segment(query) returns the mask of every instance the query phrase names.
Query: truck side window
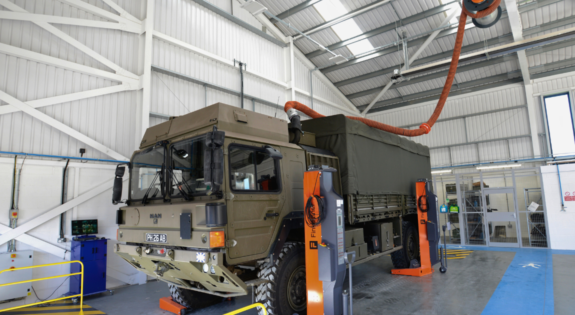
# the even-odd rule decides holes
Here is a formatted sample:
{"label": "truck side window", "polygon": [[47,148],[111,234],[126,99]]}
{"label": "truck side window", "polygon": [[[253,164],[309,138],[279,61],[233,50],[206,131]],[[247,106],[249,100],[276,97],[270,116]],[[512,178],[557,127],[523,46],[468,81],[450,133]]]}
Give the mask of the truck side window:
{"label": "truck side window", "polygon": [[231,189],[236,191],[280,192],[279,162],[271,157],[260,148],[254,147],[235,145],[231,145],[229,149],[230,177],[230,183]]}

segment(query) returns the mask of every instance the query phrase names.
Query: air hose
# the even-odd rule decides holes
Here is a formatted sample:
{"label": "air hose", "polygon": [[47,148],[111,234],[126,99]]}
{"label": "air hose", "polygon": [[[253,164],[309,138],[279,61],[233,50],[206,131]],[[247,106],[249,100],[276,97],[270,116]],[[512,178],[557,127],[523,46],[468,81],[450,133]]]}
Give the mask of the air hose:
{"label": "air hose", "polygon": [[[399,135],[411,137],[420,136],[424,134],[428,134],[440,115],[450,92],[457,68],[462,46],[467,17],[477,19],[485,17],[494,12],[499,6],[502,0],[495,0],[490,6],[483,10],[476,13],[472,13],[463,6],[459,21],[457,34],[450,65],[446,81],[437,104],[433,113],[427,122],[420,125],[419,129],[407,129],[396,127],[361,117],[351,116],[346,117],[350,119],[360,121],[371,127]],[[325,117],[307,106],[296,101],[287,101],[283,109],[287,113],[290,120],[299,123],[299,116],[295,110],[299,111],[314,119],[317,118]],[[470,0],[476,2],[480,0]]]}

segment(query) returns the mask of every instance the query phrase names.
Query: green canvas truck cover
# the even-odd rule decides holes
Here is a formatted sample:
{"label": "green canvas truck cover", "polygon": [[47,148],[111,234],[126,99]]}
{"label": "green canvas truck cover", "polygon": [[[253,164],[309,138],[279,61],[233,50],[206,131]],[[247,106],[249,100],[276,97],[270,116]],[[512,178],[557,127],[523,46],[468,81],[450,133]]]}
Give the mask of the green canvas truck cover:
{"label": "green canvas truck cover", "polygon": [[389,194],[415,195],[415,183],[418,178],[431,178],[431,172],[429,148],[400,136],[370,127],[361,122],[349,119],[342,115],[337,115],[321,118],[302,121],[302,128],[304,132],[313,132],[316,136],[316,147],[327,150],[337,155],[340,161],[343,195],[353,194],[366,195]]}

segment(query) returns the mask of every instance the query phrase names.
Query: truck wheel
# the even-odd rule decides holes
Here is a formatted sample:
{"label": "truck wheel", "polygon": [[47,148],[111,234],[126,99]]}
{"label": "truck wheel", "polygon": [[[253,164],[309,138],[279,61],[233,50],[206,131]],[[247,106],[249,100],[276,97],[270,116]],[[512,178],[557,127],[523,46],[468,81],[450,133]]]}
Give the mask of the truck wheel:
{"label": "truck wheel", "polygon": [[169,284],[170,291],[173,301],[191,310],[201,309],[215,304],[220,302],[222,298],[217,296],[203,293],[195,291],[184,289],[174,285]]}
{"label": "truck wheel", "polygon": [[[256,302],[262,303],[266,308],[269,315],[291,315],[295,313],[302,315],[307,315],[306,286],[305,255],[305,249],[303,243],[286,243],[274,263],[264,263],[259,266],[258,278],[270,280],[270,282],[260,285],[256,289]],[[259,308],[259,315],[264,315],[263,310]]]}
{"label": "truck wheel", "polygon": [[413,222],[403,220],[402,223],[402,229],[403,233],[402,238],[403,244],[403,249],[395,252],[391,254],[392,261],[394,268],[400,269],[409,268],[411,260],[415,259],[419,261],[420,259],[419,244],[418,233],[417,228]]}

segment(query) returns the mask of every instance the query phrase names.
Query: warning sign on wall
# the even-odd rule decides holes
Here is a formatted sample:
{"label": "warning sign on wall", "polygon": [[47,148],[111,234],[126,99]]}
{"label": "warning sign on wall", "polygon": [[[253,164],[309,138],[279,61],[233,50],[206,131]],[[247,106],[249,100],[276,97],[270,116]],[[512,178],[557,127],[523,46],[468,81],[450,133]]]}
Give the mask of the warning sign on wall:
{"label": "warning sign on wall", "polygon": [[573,192],[565,192],[564,200],[567,201],[575,201],[575,191]]}

